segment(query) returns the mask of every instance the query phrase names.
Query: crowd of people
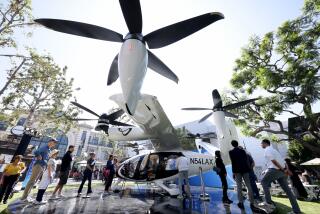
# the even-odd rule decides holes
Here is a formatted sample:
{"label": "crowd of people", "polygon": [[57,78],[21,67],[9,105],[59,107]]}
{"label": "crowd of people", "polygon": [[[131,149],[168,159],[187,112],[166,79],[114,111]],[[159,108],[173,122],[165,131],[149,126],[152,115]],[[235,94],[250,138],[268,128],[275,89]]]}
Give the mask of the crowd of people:
{"label": "crowd of people", "polygon": [[[264,156],[266,163],[266,168],[262,175],[261,184],[264,194],[264,202],[262,199],[257,186],[257,178],[254,172],[255,163],[250,153],[240,146],[239,146],[237,141],[233,140],[230,144],[234,147],[229,152],[232,168],[233,177],[236,182],[238,201],[238,206],[240,209],[244,209],[243,183],[245,183],[251,208],[253,211],[261,208],[262,207],[270,209],[275,209],[275,203],[272,201],[270,191],[271,183],[277,182],[286,194],[289,199],[293,211],[290,213],[302,213],[297,202],[297,198],[306,198],[308,195],[298,175],[298,169],[292,164],[290,159],[286,159],[282,158],[280,153],[272,147],[270,141],[266,139],[261,141],[261,146],[264,150]],[[220,177],[223,189],[223,196],[222,201],[229,204],[232,203],[227,194],[228,185],[226,179],[227,174],[226,171],[225,166],[221,157],[220,151],[216,151],[215,156],[216,160],[215,165],[216,171],[219,176]],[[288,183],[288,177],[290,177],[291,182],[294,193],[291,190]]]}
{"label": "crowd of people", "polygon": [[[238,207],[244,210],[244,203],[243,188],[246,187],[250,206],[253,211],[261,206],[265,206],[271,208],[275,208],[275,204],[271,199],[270,188],[272,183],[277,181],[280,186],[289,198],[293,210],[292,213],[302,213],[297,202],[297,198],[307,199],[308,194],[304,187],[303,183],[311,183],[311,179],[307,172],[301,173],[299,169],[293,164],[289,158],[283,159],[279,152],[272,147],[269,140],[265,139],[261,141],[261,146],[264,150],[264,155],[266,163],[266,169],[262,175],[261,184],[264,194],[264,203],[257,186],[257,178],[254,172],[255,163],[250,153],[240,146],[234,139],[231,143],[233,149],[229,151],[232,169],[233,177],[236,183],[238,200]],[[43,196],[47,188],[53,181],[57,167],[57,158],[59,150],[55,149],[57,141],[52,137],[45,146],[41,147],[35,151],[35,161],[32,167],[32,171],[21,198],[21,202],[32,202],[35,204],[44,204]],[[17,155],[13,159],[12,163],[8,164],[3,171],[3,175],[0,184],[0,202],[6,203],[12,191],[14,186],[21,174],[25,172],[26,168],[21,155]],[[172,155],[166,161],[166,170],[178,169],[179,193],[179,198],[187,197],[191,197],[188,175],[190,160],[182,154]],[[62,158],[59,172],[59,181],[49,199],[63,198],[62,189],[67,182],[71,172],[72,166],[74,146],[71,145]],[[230,204],[234,202],[228,198],[228,193],[227,172],[220,151],[215,151],[215,164],[214,169],[220,178],[222,185],[223,193],[222,200],[224,204]],[[88,181],[87,194],[83,197],[89,197],[92,192],[91,184],[93,175],[98,171],[94,169],[96,162],[95,153],[91,152],[85,168],[82,174],[81,183],[79,187],[77,197],[81,196],[82,191],[84,184]],[[110,155],[106,165],[101,172],[98,170],[102,177],[105,183],[104,196],[109,195],[112,182],[118,168],[118,160],[112,155]],[[38,191],[35,199],[30,198],[30,191],[34,185],[41,177],[41,180],[38,187]],[[288,176],[292,185],[293,193],[288,184]]]}

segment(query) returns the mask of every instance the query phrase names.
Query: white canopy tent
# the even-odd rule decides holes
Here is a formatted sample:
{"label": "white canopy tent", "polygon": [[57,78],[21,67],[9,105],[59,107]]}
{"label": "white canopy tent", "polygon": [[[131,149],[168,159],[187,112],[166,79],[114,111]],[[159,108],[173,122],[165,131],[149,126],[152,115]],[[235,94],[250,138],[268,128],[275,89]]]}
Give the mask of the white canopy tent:
{"label": "white canopy tent", "polygon": [[301,164],[299,165],[310,166],[320,166],[320,158],[315,158],[313,159],[308,161]]}

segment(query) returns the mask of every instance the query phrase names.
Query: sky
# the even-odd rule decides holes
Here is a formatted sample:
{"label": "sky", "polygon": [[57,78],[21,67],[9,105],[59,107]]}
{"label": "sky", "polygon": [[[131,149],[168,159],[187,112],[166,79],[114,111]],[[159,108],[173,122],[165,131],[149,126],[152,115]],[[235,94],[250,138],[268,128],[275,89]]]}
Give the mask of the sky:
{"label": "sky", "polygon": [[[266,33],[274,30],[285,21],[297,17],[303,5],[303,0],[198,0],[141,0],[143,23],[143,35],[162,27],[209,12],[220,12],[224,14],[225,18],[182,40],[169,46],[152,50],[179,78],[179,85],[148,69],[141,92],[156,96],[171,121],[175,125],[199,119],[208,112],[191,112],[179,110],[184,107],[212,107],[211,90],[216,89],[222,91],[230,88],[229,82],[232,75],[235,59],[240,57],[241,50],[248,42],[249,37],[253,35],[262,36]],[[58,65],[68,67],[68,78],[75,78],[74,87],[82,89],[75,92],[78,102],[90,108],[98,113],[103,113],[116,106],[109,98],[113,94],[121,92],[119,80],[114,84],[107,87],[107,77],[111,62],[120,49],[121,44],[97,40],[60,33],[42,27],[38,27],[33,30],[33,36],[29,39],[20,39],[18,44],[31,46],[42,52],[47,52],[51,54]],[[88,23],[105,27],[125,35],[128,31],[118,1],[86,0],[57,0],[53,1],[45,0],[33,0],[32,6],[34,18],[51,18],[64,19]],[[90,117],[85,112],[82,117]]]}

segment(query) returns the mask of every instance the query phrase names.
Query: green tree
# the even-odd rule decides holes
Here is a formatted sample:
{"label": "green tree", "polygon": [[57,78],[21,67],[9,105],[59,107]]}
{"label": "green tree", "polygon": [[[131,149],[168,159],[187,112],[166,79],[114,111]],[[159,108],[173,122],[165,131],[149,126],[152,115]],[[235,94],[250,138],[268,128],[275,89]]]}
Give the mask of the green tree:
{"label": "green tree", "polygon": [[192,138],[188,137],[188,132],[186,128],[184,127],[180,128],[176,128],[175,131],[175,132],[177,135],[181,144],[181,146],[184,150],[188,150],[193,151],[191,150],[196,150],[195,140]]}
{"label": "green tree", "polygon": [[77,108],[71,105],[66,105],[72,97],[72,91],[73,79],[67,80],[66,75],[67,68],[65,67],[62,69],[57,65],[49,55],[44,56],[37,54],[34,50],[30,50],[30,59],[22,68],[22,72],[26,74],[21,79],[17,78],[12,81],[8,90],[9,91],[4,97],[3,95],[2,104],[5,110],[11,112],[12,119],[22,112],[28,115],[24,126],[29,126],[34,123],[39,123],[38,127],[42,127],[44,129],[48,127],[63,128],[65,131],[69,129],[73,123],[69,118],[75,118],[78,113]]}
{"label": "green tree", "polygon": [[[240,115],[239,119],[235,121],[237,125],[241,126],[244,134],[252,136],[261,136],[261,133],[266,132],[274,134],[274,139],[283,140],[288,140],[289,133],[282,122],[276,118],[281,114],[288,113],[294,116],[299,116],[300,112],[293,111],[292,105],[296,104],[302,107],[303,112],[306,118],[311,124],[308,131],[313,137],[319,141],[320,137],[316,122],[311,108],[312,104],[318,102],[320,98],[320,89],[319,74],[320,62],[319,47],[320,25],[319,19],[320,9],[320,0],[306,0],[302,11],[302,15],[294,19],[284,22],[276,31],[267,33],[261,38],[257,36],[250,38],[248,45],[242,49],[241,57],[236,60],[234,71],[231,81],[233,90],[226,95],[229,101],[237,101],[242,100],[253,94],[263,94],[260,100],[246,108],[241,109],[236,112]],[[295,140],[303,145],[315,153],[320,155],[320,147],[316,144],[309,141],[304,141],[302,136],[297,136]],[[280,139],[275,136],[280,134],[284,136]],[[278,128],[273,128],[272,123],[277,124]]]}
{"label": "green tree", "polygon": [[[26,27],[34,24],[32,20],[31,9],[31,0],[5,0],[0,3],[0,49],[2,54],[0,54],[1,57],[9,59],[8,61],[4,60],[2,64],[10,64],[9,68],[7,72],[7,81],[1,86],[0,91],[0,97],[6,91],[11,83],[15,78],[20,77],[20,78],[24,75],[21,68],[30,58],[21,54],[12,54],[13,50],[17,50],[19,45],[15,37],[16,33],[20,29],[26,29],[26,35],[30,37],[31,33],[30,28],[26,28]],[[3,53],[7,52],[7,54]]]}

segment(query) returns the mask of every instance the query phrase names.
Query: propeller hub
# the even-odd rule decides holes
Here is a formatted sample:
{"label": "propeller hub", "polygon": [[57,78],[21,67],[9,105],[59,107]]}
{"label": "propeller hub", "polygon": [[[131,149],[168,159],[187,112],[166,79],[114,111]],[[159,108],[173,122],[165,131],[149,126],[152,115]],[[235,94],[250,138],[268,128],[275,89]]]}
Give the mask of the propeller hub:
{"label": "propeller hub", "polygon": [[124,40],[133,39],[134,39],[138,40],[145,44],[145,41],[142,34],[138,33],[132,33],[134,34],[129,33],[125,36]]}

